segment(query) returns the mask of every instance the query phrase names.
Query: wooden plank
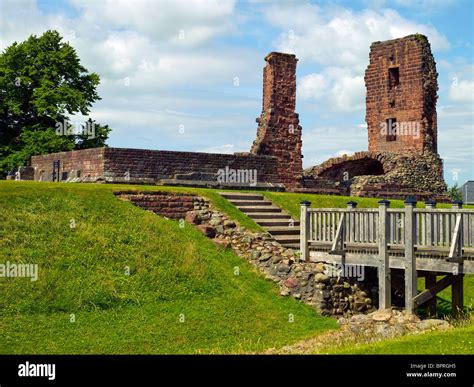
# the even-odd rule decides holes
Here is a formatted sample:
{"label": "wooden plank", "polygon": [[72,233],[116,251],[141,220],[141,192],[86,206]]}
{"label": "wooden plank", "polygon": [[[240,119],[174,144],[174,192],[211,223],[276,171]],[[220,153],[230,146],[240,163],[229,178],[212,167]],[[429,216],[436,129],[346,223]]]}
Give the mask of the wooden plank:
{"label": "wooden plank", "polygon": [[[435,296],[430,299],[432,300],[427,301],[427,315],[430,317],[436,317],[437,315],[437,301],[436,296]],[[437,277],[435,273],[430,272],[426,272],[425,281],[425,289],[429,289],[434,288],[437,282]]]}
{"label": "wooden plank", "polygon": [[462,238],[461,245],[462,247],[467,246],[469,246],[469,215],[463,215]]}
{"label": "wooden plank", "polygon": [[445,214],[441,213],[440,212],[439,217],[440,224],[439,229],[440,241],[440,245],[444,245],[445,243]]}
{"label": "wooden plank", "polygon": [[464,301],[463,286],[464,274],[453,275],[452,290],[452,312],[455,317],[462,315],[463,311]]}
{"label": "wooden plank", "polygon": [[425,214],[426,218],[426,241],[425,245],[430,246],[434,245],[433,244],[432,224],[432,219],[433,215],[431,213],[427,213]]}
{"label": "wooden plank", "polygon": [[[474,261],[467,261],[466,259],[461,267],[458,263],[447,262],[443,259],[421,258],[417,260],[416,270],[432,271],[449,274],[455,272],[467,274],[474,274]],[[366,254],[354,253],[346,250],[345,255],[345,264],[356,264],[373,267],[378,267],[378,253]],[[327,251],[310,251],[310,262],[320,262],[343,263],[339,256],[329,254],[329,250],[332,245],[327,245]],[[391,256],[389,250],[390,268],[395,269],[404,269],[405,265],[405,261],[403,257]]]}
{"label": "wooden plank", "polygon": [[414,238],[415,232],[414,215],[413,210],[416,205],[416,202],[405,202],[404,236],[405,252],[405,309],[407,313],[414,313],[416,306],[414,303],[414,298],[417,293],[417,279],[416,260],[414,248]]}
{"label": "wooden plank", "polygon": [[342,240],[345,221],[345,214],[343,213],[339,220],[338,227],[337,225],[337,230],[333,239],[332,248],[331,246],[331,251],[342,250],[343,248],[343,240]]}
{"label": "wooden plank", "polygon": [[451,285],[453,280],[453,275],[447,275],[444,277],[429,288],[425,290],[419,294],[414,297],[414,303],[417,307],[422,305],[436,296],[436,294],[443,290],[447,287]]}
{"label": "wooden plank", "polygon": [[378,228],[379,232],[378,237],[378,251],[379,255],[378,276],[379,298],[379,309],[386,309],[391,307],[391,284],[390,267],[387,238],[389,229],[388,224],[388,220],[387,208],[389,204],[385,204],[381,203],[379,206],[379,221]]}
{"label": "wooden plank", "polygon": [[326,223],[327,213],[322,213],[322,232],[323,238],[322,236],[322,241],[327,241],[326,234],[327,236],[327,228]]}
{"label": "wooden plank", "polygon": [[307,210],[309,206],[309,202],[302,202],[300,210],[300,257],[303,261],[307,261],[309,258],[309,248],[308,243],[310,228],[309,218],[309,214]]}
{"label": "wooden plank", "polygon": [[461,223],[462,219],[462,214],[458,214],[456,217],[456,221],[452,238],[451,239],[451,245],[448,258],[451,259],[457,258],[461,255],[460,246]]}
{"label": "wooden plank", "polygon": [[322,213],[320,212],[317,213],[318,217],[318,241],[322,241]]}
{"label": "wooden plank", "polygon": [[368,242],[371,243],[373,242],[373,220],[374,214],[370,213],[368,213]]}

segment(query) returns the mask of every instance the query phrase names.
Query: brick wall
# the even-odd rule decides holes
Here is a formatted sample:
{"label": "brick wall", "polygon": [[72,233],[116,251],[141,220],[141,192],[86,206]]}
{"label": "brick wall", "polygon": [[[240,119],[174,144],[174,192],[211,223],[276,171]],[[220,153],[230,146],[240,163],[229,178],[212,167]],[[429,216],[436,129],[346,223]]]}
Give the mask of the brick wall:
{"label": "brick wall", "polygon": [[261,116],[257,120],[258,126],[256,139],[251,148],[252,154],[275,156],[278,160],[278,170],[279,180],[289,188],[300,187],[302,176],[302,160],[301,149],[302,145],[301,134],[301,128],[298,115],[295,111],[296,103],[296,70],[297,58],[293,55],[273,52],[265,57],[266,64],[263,74],[263,104]]}
{"label": "brick wall", "polygon": [[55,153],[45,155],[35,156],[31,157],[31,165],[34,169],[34,179],[42,181],[52,181],[53,161],[60,160],[60,180],[72,179],[77,178],[83,181],[94,181],[101,178],[104,173],[104,148],[93,148],[81,150]]}
{"label": "brick wall", "polygon": [[[373,43],[370,48],[369,65],[365,73],[366,97],[366,121],[368,125],[369,141],[369,151],[389,152],[406,151],[422,152],[426,150],[437,152],[437,130],[436,105],[438,85],[436,68],[428,40],[425,36],[417,34],[398,39]],[[399,134],[395,137],[381,131],[381,124],[394,117],[398,124],[403,123],[408,130],[405,134]],[[408,123],[416,123],[420,131],[419,136],[409,128]]]}
{"label": "brick wall", "polygon": [[275,158],[266,156],[222,154],[145,150],[116,148],[105,148],[105,177],[107,181],[123,181],[124,174],[128,171],[130,175],[130,181],[151,179],[155,181],[160,179],[171,178],[178,174],[198,173],[206,177],[216,179],[217,170],[226,168],[246,170],[257,170],[257,180],[267,182],[278,182],[277,165]]}
{"label": "brick wall", "polygon": [[226,168],[257,171],[257,182],[279,183],[278,164],[275,157],[249,154],[221,154],[165,151],[119,148],[96,148],[92,149],[56,153],[42,156],[33,156],[31,162],[36,171],[35,180],[51,181],[52,167],[53,160],[60,160],[61,175],[67,172],[69,180],[80,171],[79,181],[97,181],[133,183],[154,183],[162,179],[171,179],[180,174],[186,175],[191,173],[203,176],[203,179],[216,179],[218,170]]}
{"label": "brick wall", "polygon": [[114,193],[115,195],[124,200],[130,201],[135,205],[171,219],[184,219],[188,211],[206,209],[209,207],[208,200],[191,194],[172,193],[160,191],[119,191]]}

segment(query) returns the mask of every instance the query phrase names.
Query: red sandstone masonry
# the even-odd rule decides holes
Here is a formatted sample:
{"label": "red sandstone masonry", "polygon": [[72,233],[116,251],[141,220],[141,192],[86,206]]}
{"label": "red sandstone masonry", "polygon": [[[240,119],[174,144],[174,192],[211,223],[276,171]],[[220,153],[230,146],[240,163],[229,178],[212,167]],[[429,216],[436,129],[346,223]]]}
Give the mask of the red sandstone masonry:
{"label": "red sandstone masonry", "polygon": [[257,181],[279,183],[278,166],[276,158],[269,156],[260,156],[249,154],[244,155],[189,152],[161,151],[136,149],[112,148],[106,148],[104,157],[105,163],[105,179],[112,182],[117,181],[123,181],[124,173],[129,172],[131,181],[142,180],[158,181],[160,179],[171,179],[177,174],[186,174],[194,172],[210,175],[216,175],[218,170],[227,168],[236,169],[257,170]]}
{"label": "red sandstone masonry", "polygon": [[161,191],[119,191],[114,193],[114,194],[124,200],[130,201],[135,205],[146,210],[148,210],[171,219],[184,219],[188,211],[198,210],[208,208],[208,201],[205,199],[192,194],[172,193]]}
{"label": "red sandstone masonry", "polygon": [[[428,40],[423,35],[411,35],[404,38],[372,43],[370,53],[370,62],[365,74],[366,93],[366,121],[368,125],[369,139],[369,151],[382,152],[414,151],[418,152],[429,151],[437,152],[437,133],[436,104],[438,87],[436,68]],[[397,122],[415,122],[420,124],[421,132],[419,137],[409,136],[397,136],[396,141],[388,141],[387,136],[381,133],[380,124],[385,123],[388,118],[395,118]],[[399,75],[399,85],[390,87],[390,69],[398,69]]]}
{"label": "red sandstone masonry", "polygon": [[79,170],[82,181],[96,181],[132,183],[155,183],[162,179],[172,179],[177,174],[200,173],[212,176],[216,175],[218,170],[228,167],[234,169],[257,170],[257,182],[280,183],[277,159],[273,156],[246,154],[221,154],[134,149],[120,148],[111,148],[107,147],[57,153],[32,157],[31,165],[36,169],[35,180],[40,180],[41,175],[43,181],[51,181],[53,160],[61,160],[61,172],[67,172],[70,177]]}
{"label": "red sandstone masonry", "polygon": [[251,152],[257,155],[268,155],[275,156],[278,160],[278,173],[279,181],[285,184],[287,188],[301,187],[302,171],[302,159],[301,150],[302,146],[301,133],[302,129],[299,123],[298,115],[295,111],[296,101],[296,69],[297,59],[294,55],[272,52],[265,59],[267,63],[264,68],[263,83],[263,104],[261,116],[257,120],[258,125],[257,138],[252,145]]}
{"label": "red sandstone masonry", "polygon": [[52,165],[54,160],[60,160],[60,173],[67,172],[69,177],[79,171],[82,179],[93,181],[101,178],[104,174],[104,148],[93,148],[81,150],[48,154],[46,155],[32,156],[31,161],[31,165],[34,169],[34,179],[42,181],[52,181]]}

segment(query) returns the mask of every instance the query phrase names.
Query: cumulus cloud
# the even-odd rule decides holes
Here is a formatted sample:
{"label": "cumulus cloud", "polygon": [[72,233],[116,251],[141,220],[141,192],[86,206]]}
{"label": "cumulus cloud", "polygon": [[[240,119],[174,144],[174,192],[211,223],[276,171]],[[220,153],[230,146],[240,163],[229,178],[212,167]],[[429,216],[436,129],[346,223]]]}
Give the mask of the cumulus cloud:
{"label": "cumulus cloud", "polygon": [[320,74],[314,73],[302,77],[298,85],[298,96],[305,100],[323,100],[328,109],[332,111],[349,112],[359,111],[364,109],[365,88],[363,75],[354,75],[351,70],[337,67],[327,67]]}
{"label": "cumulus cloud", "polygon": [[336,63],[340,65],[355,66],[361,71],[367,65],[368,57],[368,48],[372,42],[382,40],[398,38],[415,33],[421,33],[427,35],[435,51],[449,49],[449,41],[433,27],[407,20],[394,10],[386,9],[379,11],[368,10],[354,11],[340,7],[324,8],[308,4],[296,6],[291,6],[291,18],[287,17],[290,12],[287,6],[275,5],[268,8],[265,13],[269,22],[282,30],[276,42],[277,47],[282,51],[296,54],[301,61],[309,61],[325,65],[330,65]]}
{"label": "cumulus cloud", "polygon": [[157,40],[179,43],[186,46],[205,43],[215,36],[230,32],[235,29],[232,16],[234,12],[235,0],[210,1],[204,0],[162,0],[158,2],[121,0],[105,0],[98,2],[78,0],[72,0],[72,4],[76,6],[82,13],[83,20],[90,24],[106,25],[110,28],[124,28],[133,30]]}
{"label": "cumulus cloud", "polygon": [[464,103],[474,103],[474,81],[466,80],[459,80],[455,77],[455,81],[451,83],[449,90],[449,96],[452,101]]}
{"label": "cumulus cloud", "polygon": [[434,28],[430,26],[410,21],[391,9],[355,11],[340,7],[323,7],[311,4],[290,5],[292,18],[288,18],[289,6],[279,4],[268,7],[265,12],[268,21],[281,30],[275,44],[280,51],[294,53],[301,61],[302,65],[317,67],[319,71],[308,74],[300,78],[298,84],[298,97],[304,101],[318,100],[324,110],[336,112],[361,112],[365,106],[365,95],[364,72],[368,64],[369,50],[371,42],[402,37],[414,33],[422,33],[427,35],[434,50],[443,50],[449,48],[448,40]]}

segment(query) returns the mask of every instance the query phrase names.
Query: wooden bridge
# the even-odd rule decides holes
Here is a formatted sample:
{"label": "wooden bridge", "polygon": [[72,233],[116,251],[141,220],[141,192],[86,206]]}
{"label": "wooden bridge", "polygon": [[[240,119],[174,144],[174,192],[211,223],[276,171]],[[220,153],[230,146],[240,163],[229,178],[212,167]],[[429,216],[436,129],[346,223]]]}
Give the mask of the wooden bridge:
{"label": "wooden bridge", "polygon": [[[310,208],[311,202],[301,202],[300,247],[301,259],[305,260],[376,267],[378,271],[379,295],[379,309],[391,307],[391,269],[404,269],[405,306],[408,312],[413,313],[422,305],[427,305],[429,314],[436,314],[436,294],[448,286],[452,286],[452,310],[455,315],[463,309],[463,278],[465,273],[474,273],[474,210],[462,208],[462,202],[454,202],[451,209],[436,209],[436,202],[426,202],[426,209],[416,208],[416,200],[406,199],[404,208],[390,208],[390,201],[380,200],[378,208],[357,208],[356,202],[349,202],[346,209],[338,209]],[[418,277],[424,277],[426,290],[418,294],[417,287]],[[437,282],[437,275],[443,277]]]}

